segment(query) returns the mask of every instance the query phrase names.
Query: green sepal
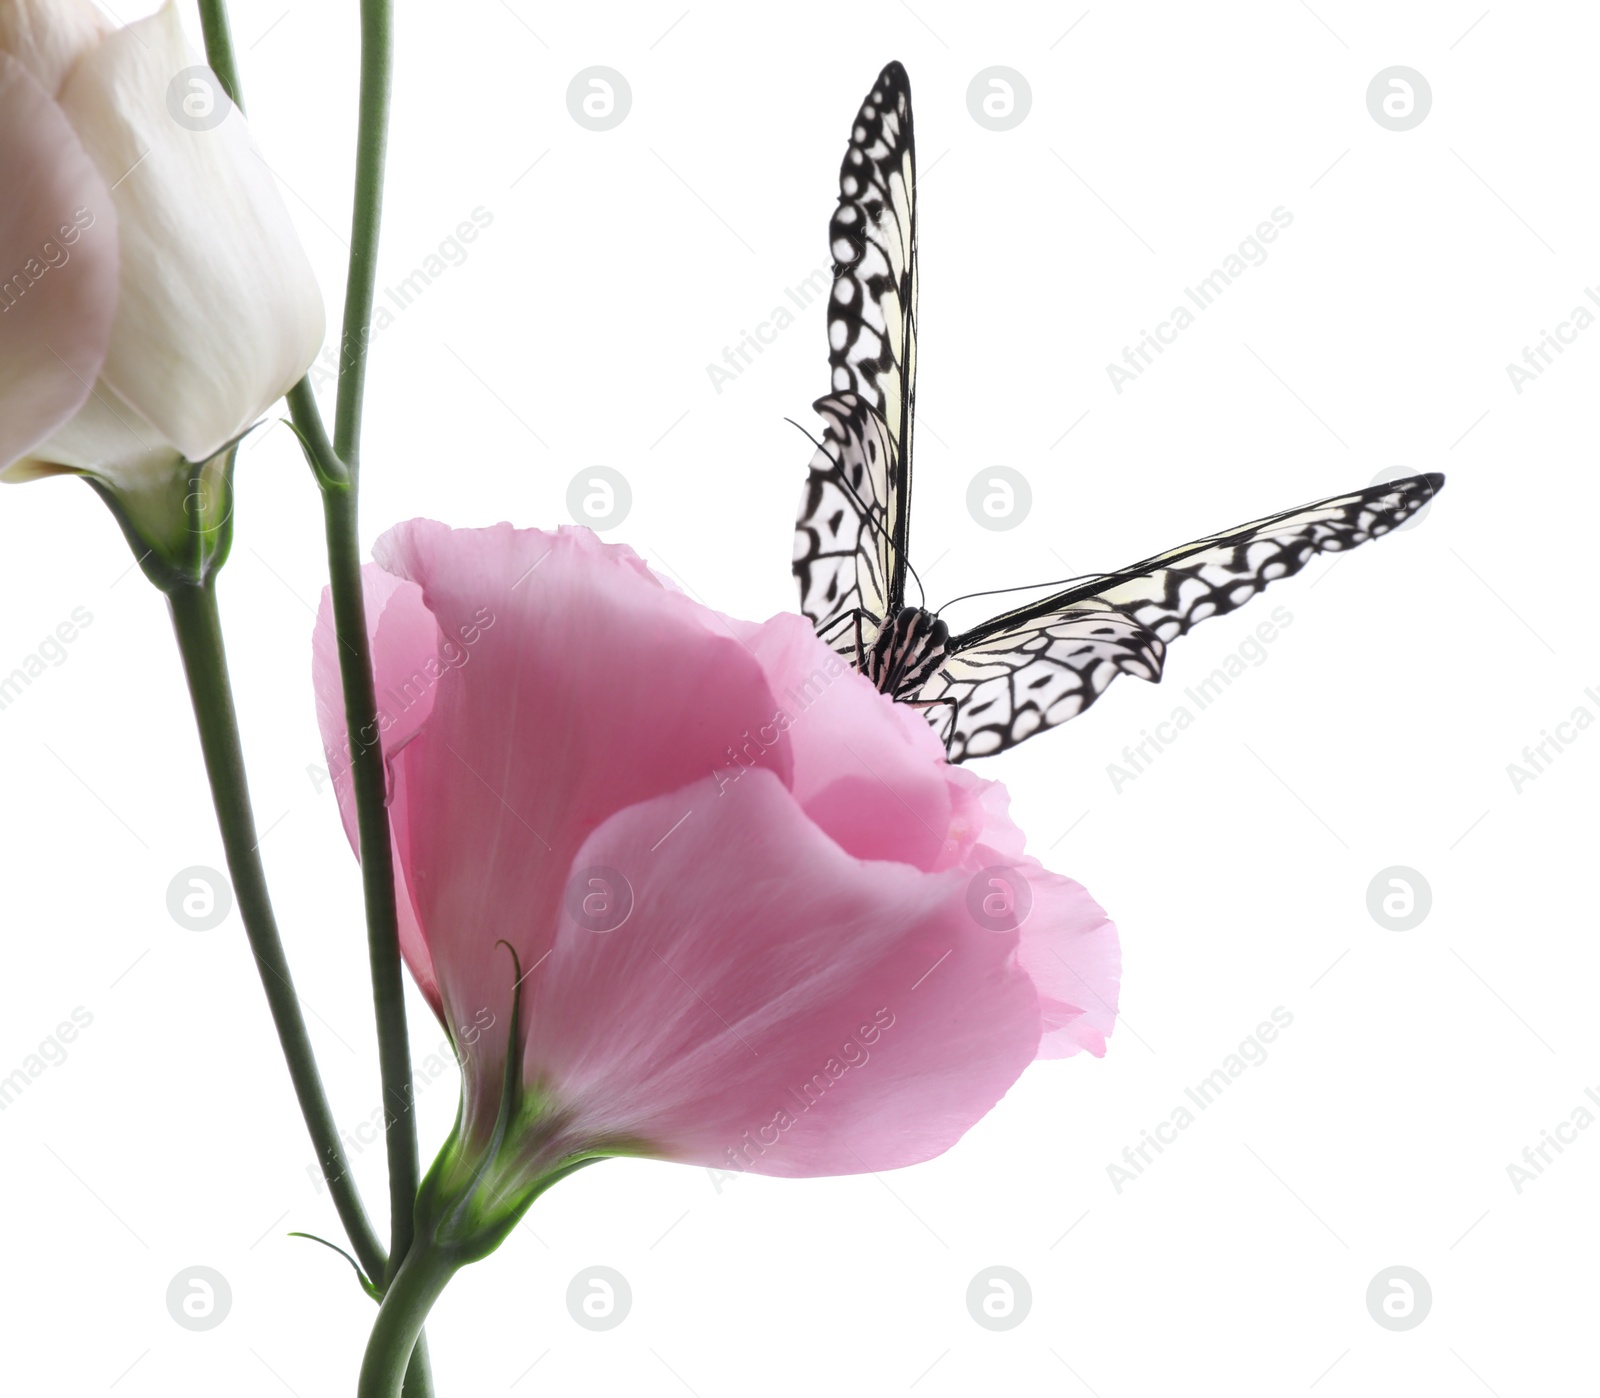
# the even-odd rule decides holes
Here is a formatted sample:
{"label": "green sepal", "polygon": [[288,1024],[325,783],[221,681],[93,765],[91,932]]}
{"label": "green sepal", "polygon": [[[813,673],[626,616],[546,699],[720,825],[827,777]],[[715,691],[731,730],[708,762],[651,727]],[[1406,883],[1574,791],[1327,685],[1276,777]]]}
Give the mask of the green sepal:
{"label": "green sepal", "polygon": [[350,470],[340,459],[326,433],[309,379],[303,378],[289,390],[286,398],[292,417],[282,421],[293,431],[320,489],[325,493],[353,490],[354,478]]}
{"label": "green sepal", "polygon": [[367,1277],[354,1257],[338,1245],[320,1237],[306,1232],[292,1230],[286,1236],[307,1239],[318,1243],[336,1252],[350,1263],[362,1288],[373,1301],[381,1303],[383,1296],[382,1291]]}
{"label": "green sepal", "polygon": [[[522,1080],[520,1045],[521,964],[515,949],[501,940],[511,957],[515,979],[507,1040],[508,1052],[497,1116],[487,1142],[478,1145],[468,1142],[464,1095],[452,1132],[420,1185],[416,1208],[417,1235],[436,1253],[457,1266],[487,1257],[503,1242],[541,1194],[576,1170],[610,1156],[644,1153],[643,1143],[624,1140],[562,1144],[570,1116],[547,1092]],[[542,1167],[533,1162],[544,1156]]]}
{"label": "green sepal", "polygon": [[178,460],[173,471],[140,486],[116,485],[87,472],[83,477],[110,509],[144,573],[157,588],[167,594],[178,587],[206,585],[227,560],[232,541],[233,473],[241,435],[202,464]]}

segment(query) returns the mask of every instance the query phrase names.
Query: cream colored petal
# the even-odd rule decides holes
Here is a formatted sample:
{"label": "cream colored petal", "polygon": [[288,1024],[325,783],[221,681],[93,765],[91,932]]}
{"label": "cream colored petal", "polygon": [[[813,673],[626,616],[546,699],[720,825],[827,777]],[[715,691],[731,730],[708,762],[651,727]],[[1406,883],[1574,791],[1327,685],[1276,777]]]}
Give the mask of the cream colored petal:
{"label": "cream colored petal", "polygon": [[18,58],[49,94],[57,94],[70,67],[107,32],[108,27],[96,6],[88,0],[0,0],[0,50]]}
{"label": "cream colored petal", "polygon": [[119,490],[140,490],[184,470],[182,455],[144,418],[103,382],[97,384],[80,411],[67,425],[23,459],[0,472],[0,477],[12,481],[32,479],[65,469],[97,475]]}
{"label": "cream colored petal", "polygon": [[255,151],[247,126],[184,40],[176,9],[170,3],[155,15],[111,34],[73,69],[59,100],[112,188],[120,219],[122,290],[103,379],[191,460],[205,460],[252,423],[302,376],[321,346],[324,322],[320,294],[272,175]]}
{"label": "cream colored petal", "polygon": [[71,419],[86,399],[105,361],[117,305],[118,269],[117,219],[110,192],[58,106],[18,59],[0,52],[0,304],[0,467],[6,466]]}

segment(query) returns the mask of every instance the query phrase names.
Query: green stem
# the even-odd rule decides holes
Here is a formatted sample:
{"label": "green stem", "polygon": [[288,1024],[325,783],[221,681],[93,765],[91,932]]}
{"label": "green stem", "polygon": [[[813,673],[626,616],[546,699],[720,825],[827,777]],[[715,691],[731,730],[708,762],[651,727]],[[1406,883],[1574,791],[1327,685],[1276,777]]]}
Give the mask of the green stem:
{"label": "green stem", "polygon": [[370,1337],[358,1381],[358,1398],[399,1398],[402,1380],[414,1350],[420,1346],[422,1328],[427,1315],[461,1264],[447,1259],[424,1240],[419,1242],[410,1251],[393,1277]]}
{"label": "green stem", "polygon": [[[390,1267],[399,1268],[411,1244],[420,1173],[388,815],[384,761],[378,742],[362,743],[362,733],[376,733],[376,701],[360,572],[356,477],[367,344],[375,287],[392,72],[392,0],[361,0],[362,47],[355,190],[334,441],[330,441],[308,378],[303,378],[287,395],[292,418],[323,494],[332,598],[351,751],[385,1114],[391,1212],[390,1260],[373,1239],[370,1261],[348,1219],[345,1226],[371,1280],[387,1285]],[[241,111],[242,97],[224,0],[199,0],[208,61]],[[418,1333],[404,1385],[405,1398],[433,1398],[426,1343]],[[360,1212],[360,1222],[370,1238],[371,1226]]]}
{"label": "green stem", "polygon": [[328,444],[342,478],[326,462],[318,473],[323,495],[331,593],[340,660],[368,924],[369,954],[386,1114],[391,1207],[390,1268],[399,1268],[411,1244],[420,1171],[399,937],[385,764],[378,735],[377,705],[363,594],[358,526],[358,462],[368,340],[374,298],[392,81],[392,0],[361,0],[361,71],[352,227],[333,440],[330,445],[309,387],[290,403],[297,425],[320,456]]}
{"label": "green stem", "polygon": [[362,1265],[375,1280],[384,1276],[388,1261],[356,1192],[339,1134],[318,1074],[309,1037],[272,910],[256,832],[213,583],[174,586],[166,595],[187,679],[233,889],[297,1097],[337,1211]]}
{"label": "green stem", "polygon": [[418,1333],[404,1381],[403,1398],[434,1398],[429,1355],[425,1335]]}
{"label": "green stem", "polygon": [[[391,1207],[390,1268],[398,1268],[410,1244],[420,1171],[406,1015],[383,756],[377,740],[377,708],[361,581],[355,467],[366,360],[366,332],[373,300],[391,86],[392,48],[392,0],[362,0],[362,48],[356,180],[335,435],[331,443],[307,378],[287,394],[292,417],[322,490],[332,598],[351,755],[384,1104]],[[240,92],[224,0],[200,0],[208,59],[237,104]],[[370,1273],[381,1286],[385,1272]]]}
{"label": "green stem", "polygon": [[242,111],[243,107],[240,83],[232,44],[231,31],[225,0],[198,0],[204,42],[209,64],[221,82],[229,98]]}
{"label": "green stem", "polygon": [[367,353],[375,292],[389,113],[392,83],[392,0],[361,0],[361,69],[352,232],[343,323],[333,446],[353,478],[357,474]]}
{"label": "green stem", "polygon": [[385,1104],[386,1136],[391,1199],[390,1266],[398,1269],[411,1244],[420,1172],[398,927],[393,856],[386,796],[387,772],[379,738],[380,731],[362,584],[355,486],[326,486],[323,491],[331,595],[338,645],[369,935],[369,957]]}

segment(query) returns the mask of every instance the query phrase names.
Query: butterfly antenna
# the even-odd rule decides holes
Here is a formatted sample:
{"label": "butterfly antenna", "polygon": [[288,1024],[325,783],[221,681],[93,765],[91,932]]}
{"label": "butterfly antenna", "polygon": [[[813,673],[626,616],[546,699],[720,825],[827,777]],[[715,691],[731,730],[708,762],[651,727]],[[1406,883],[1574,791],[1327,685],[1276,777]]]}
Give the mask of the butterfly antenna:
{"label": "butterfly antenna", "polygon": [[[893,547],[893,540],[883,526],[874,519],[871,510],[839,471],[834,481],[856,506],[859,518],[881,536],[884,541]],[[827,455],[827,448],[798,423],[791,418],[782,419],[794,426],[820,451]],[[907,559],[907,566],[915,578],[917,573]],[[923,584],[918,576],[917,583],[920,591]]]}
{"label": "butterfly antenna", "polygon": [[953,598],[944,603],[934,614],[937,615],[947,608],[957,603],[977,597],[1035,590],[1050,587],[1057,587],[1076,582],[1085,582],[1098,580],[1110,576],[1105,574],[1085,574],[1058,580],[1052,580],[1039,583],[976,591]]}
{"label": "butterfly antenna", "polygon": [[793,419],[785,417],[783,420],[793,426],[798,430],[820,451],[826,451],[825,446],[800,424]]}

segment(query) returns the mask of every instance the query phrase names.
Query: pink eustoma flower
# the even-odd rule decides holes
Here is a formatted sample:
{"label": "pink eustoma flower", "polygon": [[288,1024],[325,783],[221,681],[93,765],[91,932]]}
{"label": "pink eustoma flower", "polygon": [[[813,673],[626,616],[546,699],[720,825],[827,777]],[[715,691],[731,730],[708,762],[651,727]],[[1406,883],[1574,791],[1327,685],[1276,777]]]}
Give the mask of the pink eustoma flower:
{"label": "pink eustoma flower", "polygon": [[[461,530],[419,519],[385,533],[365,574],[382,732],[389,773],[403,951],[417,982],[454,1039],[463,1065],[463,1103],[455,1137],[430,1179],[436,1192],[487,1177],[498,1199],[525,1201],[576,1160],[627,1153],[783,1176],[831,1175],[906,1166],[942,1153],[990,1110],[1034,1057],[1102,1051],[1116,1010],[1118,955],[1115,930],[1083,888],[1027,859],[1000,786],[950,765],[921,715],[882,696],[791,615],[756,624],[729,620],[662,584],[635,554],[579,528]],[[348,835],[356,834],[330,606],[325,597],[314,649],[320,722]]]}

